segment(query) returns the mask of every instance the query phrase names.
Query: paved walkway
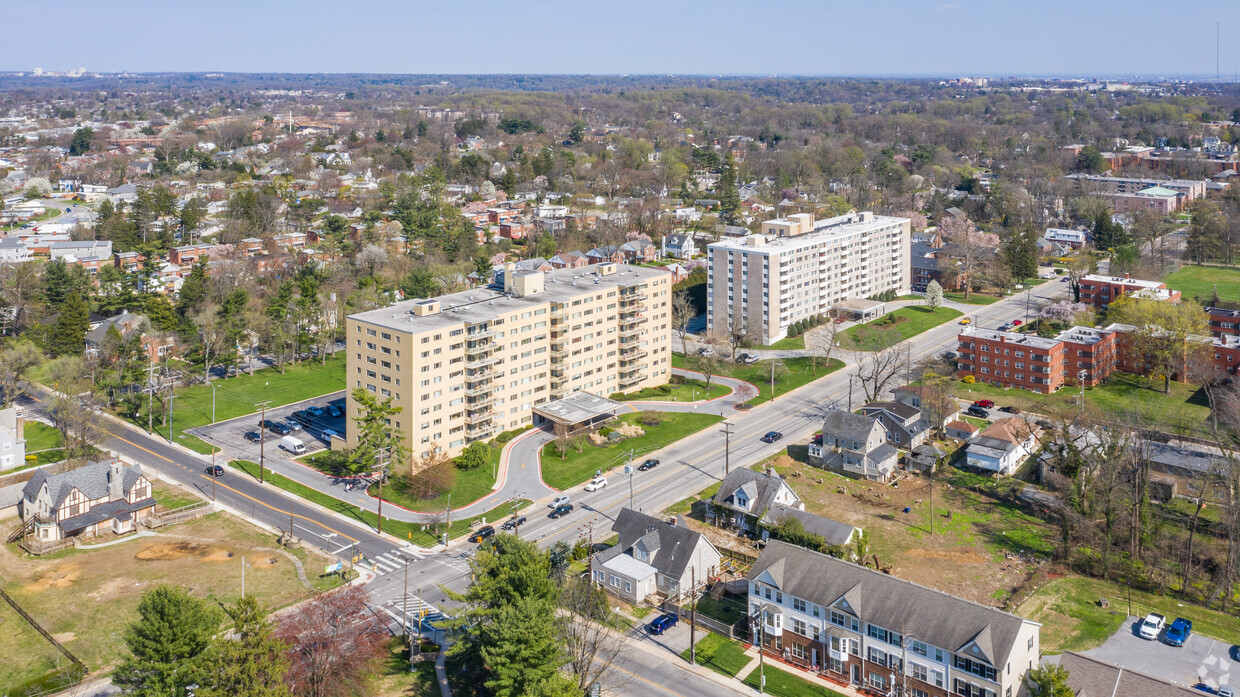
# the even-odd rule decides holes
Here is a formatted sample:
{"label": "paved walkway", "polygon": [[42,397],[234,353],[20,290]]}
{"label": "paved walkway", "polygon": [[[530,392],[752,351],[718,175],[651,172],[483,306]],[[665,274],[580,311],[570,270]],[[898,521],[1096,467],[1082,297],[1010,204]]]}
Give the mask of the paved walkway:
{"label": "paved walkway", "polygon": [[149,530],[140,530],[133,534],[118,539],[103,543],[95,544],[82,544],[76,545],[76,549],[93,549],[102,548],[124,543],[136,539],[146,537],[156,537],[160,534]]}

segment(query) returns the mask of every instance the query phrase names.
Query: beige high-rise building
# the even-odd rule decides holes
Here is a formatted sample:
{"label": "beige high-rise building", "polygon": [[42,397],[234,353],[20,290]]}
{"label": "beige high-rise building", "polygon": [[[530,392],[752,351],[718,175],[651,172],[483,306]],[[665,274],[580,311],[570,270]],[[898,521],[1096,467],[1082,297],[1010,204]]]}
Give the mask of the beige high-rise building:
{"label": "beige high-rise building", "polygon": [[763,222],[762,233],[723,241],[708,245],[707,328],[712,335],[739,331],[764,346],[785,337],[791,323],[816,315],[825,315],[840,302],[878,295],[891,289],[902,295],[909,291],[910,275],[911,220],[862,212],[816,221],[811,214],[799,214]]}
{"label": "beige high-rise building", "polygon": [[[534,406],[580,391],[603,396],[667,383],[671,373],[671,274],[661,269],[604,263],[586,267],[547,272],[514,269],[510,263],[503,273],[503,288],[480,288],[423,300],[407,300],[381,309],[350,315],[347,319],[347,391],[362,387],[402,408],[393,423],[405,435],[408,452],[422,458],[435,446],[452,457],[470,443],[531,423]],[[348,424],[357,416],[357,405],[350,396],[347,409]],[[349,430],[348,444],[356,446],[356,432]]]}

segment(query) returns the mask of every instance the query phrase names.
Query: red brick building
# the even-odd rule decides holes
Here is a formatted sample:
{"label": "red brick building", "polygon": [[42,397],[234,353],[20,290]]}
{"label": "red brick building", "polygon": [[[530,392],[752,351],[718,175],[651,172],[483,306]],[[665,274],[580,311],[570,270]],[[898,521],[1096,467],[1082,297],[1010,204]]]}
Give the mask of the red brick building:
{"label": "red brick building", "polygon": [[958,338],[958,370],[961,377],[971,375],[979,382],[1005,388],[1013,387],[1046,394],[1052,393],[1063,386],[1063,341],[1013,332],[1003,332],[970,327],[961,332]]}
{"label": "red brick building", "polygon": [[1210,330],[1213,336],[1218,337],[1227,335],[1234,336],[1240,336],[1240,311],[1209,307],[1205,309],[1209,317]]}
{"label": "red brick building", "polygon": [[1126,273],[1123,277],[1092,274],[1083,277],[1079,282],[1080,302],[1092,304],[1097,307],[1105,307],[1118,298],[1133,292],[1140,291],[1144,297],[1178,303],[1182,299],[1178,290],[1168,290],[1164,282],[1133,279]]}

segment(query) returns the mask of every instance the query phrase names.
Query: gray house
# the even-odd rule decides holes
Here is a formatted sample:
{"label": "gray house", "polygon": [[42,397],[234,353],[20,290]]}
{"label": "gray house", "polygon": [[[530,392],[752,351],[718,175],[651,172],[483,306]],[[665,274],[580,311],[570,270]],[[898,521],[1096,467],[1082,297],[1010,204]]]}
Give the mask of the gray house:
{"label": "gray house", "polygon": [[898,401],[871,402],[861,408],[861,414],[879,421],[886,432],[887,441],[897,448],[908,450],[925,442],[930,430],[930,425],[924,420],[920,409]]}
{"label": "gray house", "polygon": [[664,257],[671,257],[683,259],[691,259],[699,252],[692,234],[670,234],[664,236],[662,240],[662,253]]}
{"label": "gray house", "polygon": [[737,530],[741,532],[756,532],[760,519],[778,505],[796,508],[801,508],[800,499],[782,478],[773,472],[757,472],[747,468],[732,470],[721,484],[706,515],[708,521],[717,526]]}
{"label": "gray house", "polygon": [[809,456],[813,465],[856,478],[863,478],[878,481],[888,481],[895,472],[898,459],[898,451],[887,442],[886,432],[881,422],[870,417],[841,410],[832,410],[824,421],[822,445],[809,445]]}
{"label": "gray house", "polygon": [[861,529],[854,526],[817,515],[798,508],[782,504],[775,504],[762,518],[759,522],[765,526],[773,526],[783,522],[787,518],[793,518],[800,522],[804,530],[808,533],[822,537],[826,544],[834,546],[843,546],[848,544],[853,540],[854,536],[860,534]]}
{"label": "gray house", "polygon": [[719,571],[721,556],[719,552],[701,533],[693,531],[682,522],[669,522],[625,507],[620,512],[611,529],[619,535],[617,545],[595,555],[591,562],[591,578],[610,593],[631,603],[641,603],[655,594],[673,598],[688,595],[705,584],[707,578]]}

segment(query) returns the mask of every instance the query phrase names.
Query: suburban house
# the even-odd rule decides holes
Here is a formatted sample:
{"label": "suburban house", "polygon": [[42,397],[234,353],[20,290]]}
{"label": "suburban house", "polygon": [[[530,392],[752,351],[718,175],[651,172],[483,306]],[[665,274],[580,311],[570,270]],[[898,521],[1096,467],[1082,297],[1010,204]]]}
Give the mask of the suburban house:
{"label": "suburban house", "polygon": [[589,262],[584,254],[576,251],[569,251],[560,253],[552,257],[548,262],[554,269],[571,268],[580,268],[589,264]]}
{"label": "suburban house", "polygon": [[1016,416],[998,420],[978,433],[967,443],[966,462],[967,466],[1003,475],[1010,475],[1037,449],[1039,429],[1024,419]]}
{"label": "suburban house", "polygon": [[[897,401],[919,409],[922,413],[924,418],[929,418],[927,412],[931,410],[927,406],[928,400],[934,398],[935,394],[930,386],[912,384],[894,388],[892,397]],[[954,399],[941,400],[944,408],[943,425],[956,418],[959,413],[959,403]]]}
{"label": "suburban house", "polygon": [[922,472],[927,472],[933,469],[940,460],[946,456],[946,451],[927,443],[918,446],[909,452],[906,461],[906,468],[911,471]]}
{"label": "suburban house", "polygon": [[110,328],[115,327],[123,339],[129,340],[137,334],[140,338],[145,362],[155,362],[161,360],[175,350],[177,340],[173,334],[156,334],[151,332],[148,320],[144,315],[131,313],[126,310],[120,315],[105,319],[92,328],[86,335],[85,352],[86,357],[95,357],[104,349],[106,338]]}
{"label": "suburban house", "polygon": [[0,410],[0,472],[25,465],[25,445],[23,420],[19,417],[16,407]]}
{"label": "suburban house", "polygon": [[762,649],[803,668],[820,671],[829,678],[885,695],[907,686],[909,695],[983,697],[1014,697],[1022,692],[1022,679],[1039,661],[1040,624],[1032,621],[788,543],[771,540],[749,571],[749,613]]}
{"label": "suburban house", "polygon": [[822,445],[810,443],[809,450],[810,462],[816,466],[838,472],[847,476],[886,482],[895,472],[899,452],[888,443],[885,429],[880,421],[863,415],[837,409],[830,412],[824,421]]}
{"label": "suburban house", "polygon": [[663,236],[661,243],[663,257],[673,257],[683,259],[690,259],[697,255],[699,251],[692,235],[688,234],[671,234]]}
{"label": "suburban house", "polygon": [[897,448],[907,450],[914,448],[925,441],[930,431],[930,424],[924,420],[920,409],[899,401],[870,402],[859,410],[865,416],[878,420],[886,431],[887,441]]}
{"label": "suburban house", "polygon": [[1087,232],[1080,230],[1053,228],[1048,227],[1045,231],[1044,235],[1044,239],[1069,246],[1074,249],[1079,248],[1087,243]]}
{"label": "suburban house", "polygon": [[762,516],[759,522],[762,526],[771,527],[778,525],[789,517],[798,521],[807,533],[820,536],[827,545],[840,547],[848,544],[861,532],[860,528],[814,514],[797,507],[784,504],[776,504]]}
{"label": "suburban house", "polygon": [[135,522],[140,522],[153,514],[155,505],[151,483],[143,474],[140,465],[125,466],[117,459],[88,464],[60,474],[49,475],[42,469],[36,471],[24,487],[20,514],[25,524],[40,542],[58,540],[70,537],[90,537],[109,531],[119,534],[133,530]]}
{"label": "suburban house", "polygon": [[744,533],[757,531],[759,521],[771,510],[780,505],[797,508],[801,507],[799,498],[782,477],[772,471],[759,472],[746,468],[733,469],[722,482],[707,511],[707,520],[717,526],[737,530]]}
{"label": "suburban house", "polygon": [[591,578],[610,593],[631,603],[640,603],[655,595],[671,598],[692,597],[695,591],[705,585],[707,578],[716,574],[720,566],[721,555],[705,536],[692,530],[684,522],[669,522],[625,507],[620,511],[611,529],[620,536],[617,545],[593,556],[591,563]]}
{"label": "suburban house", "polygon": [[618,245],[605,245],[603,246],[594,248],[587,252],[586,256],[588,263],[595,264],[608,262],[623,263],[625,259],[624,253]]}
{"label": "suburban house", "polygon": [[626,242],[620,248],[629,263],[648,263],[655,260],[658,255],[658,248],[648,239],[637,239]]}
{"label": "suburban house", "polygon": [[31,260],[32,257],[31,252],[24,240],[15,237],[0,238],[0,263],[23,263]]}

